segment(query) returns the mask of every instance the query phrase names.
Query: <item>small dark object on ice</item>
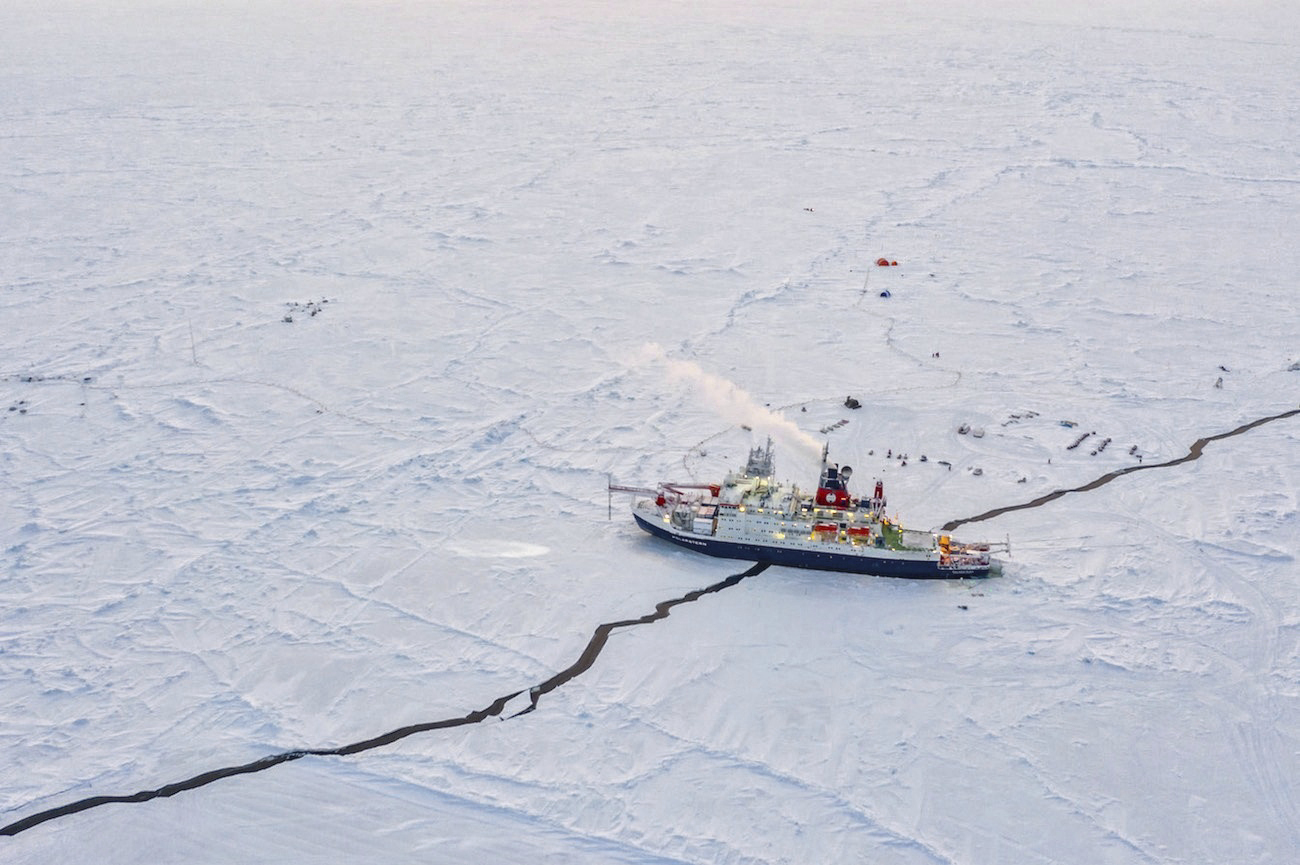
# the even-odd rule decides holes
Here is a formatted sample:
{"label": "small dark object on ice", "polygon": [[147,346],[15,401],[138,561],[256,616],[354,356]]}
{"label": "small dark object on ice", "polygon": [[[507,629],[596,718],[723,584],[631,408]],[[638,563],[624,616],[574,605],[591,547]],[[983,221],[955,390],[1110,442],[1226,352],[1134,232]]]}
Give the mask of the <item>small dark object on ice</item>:
{"label": "small dark object on ice", "polygon": [[844,402],[845,406],[851,409],[858,409],[862,406],[860,402],[851,396],[847,396]]}
{"label": "small dark object on ice", "polygon": [[880,298],[891,298],[891,293],[887,290],[880,292]]}
{"label": "small dark object on ice", "polygon": [[315,317],[321,310],[323,305],[329,302],[328,298],[324,298],[319,301],[299,302],[292,302],[286,303],[288,311],[282,319],[283,322],[290,323],[294,321],[293,312],[305,312],[311,317]]}
{"label": "small dark object on ice", "polygon": [[1082,434],[1071,444],[1066,447],[1071,450],[1076,448],[1087,438],[1095,434],[1096,433],[1090,431]]}

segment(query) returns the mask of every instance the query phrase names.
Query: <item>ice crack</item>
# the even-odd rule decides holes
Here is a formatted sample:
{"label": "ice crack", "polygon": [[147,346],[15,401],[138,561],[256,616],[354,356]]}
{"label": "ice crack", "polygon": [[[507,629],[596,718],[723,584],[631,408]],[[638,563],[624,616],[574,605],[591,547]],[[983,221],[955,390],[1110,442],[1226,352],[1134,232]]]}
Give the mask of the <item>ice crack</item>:
{"label": "ice crack", "polygon": [[480,723],[488,718],[500,716],[509,702],[527,691],[531,704],[508,718],[514,718],[536,710],[541,697],[572,680],[592,667],[613,631],[631,626],[649,624],[667,618],[673,608],[734,586],[745,578],[759,574],[768,567],[768,563],[758,563],[747,570],[705,587],[656,604],[654,612],[640,617],[604,623],[596,627],[585,649],[573,664],[539,684],[499,697],[487,706],[462,716],[404,726],[365,740],[333,748],[298,749],[264,757],[246,764],[215,769],[178,782],[128,795],[104,795],[91,797],[33,814],[0,828],[0,835],[12,836],[49,821],[111,803],[138,803],[171,796],[235,776],[260,772],[304,757],[347,756],[386,746],[416,734]]}

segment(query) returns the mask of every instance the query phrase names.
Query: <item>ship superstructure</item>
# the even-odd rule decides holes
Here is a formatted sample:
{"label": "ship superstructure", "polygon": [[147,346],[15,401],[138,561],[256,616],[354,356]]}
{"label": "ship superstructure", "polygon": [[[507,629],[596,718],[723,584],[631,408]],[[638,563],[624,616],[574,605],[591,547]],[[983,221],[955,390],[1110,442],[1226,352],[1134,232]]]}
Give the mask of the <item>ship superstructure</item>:
{"label": "ship superstructure", "polygon": [[775,479],[775,460],[771,440],[751,449],[743,471],[728,473],[720,484],[662,483],[654,489],[610,485],[610,490],[640,494],[632,509],[637,525],[653,535],[708,555],[798,567],[852,572],[891,577],[944,579],[987,576],[992,565],[989,544],[962,544],[947,535],[906,529],[887,515],[883,483],[877,479],[871,496],[856,497],[848,490],[853,468],[830,463],[823,448],[821,475],[816,489],[807,491]]}

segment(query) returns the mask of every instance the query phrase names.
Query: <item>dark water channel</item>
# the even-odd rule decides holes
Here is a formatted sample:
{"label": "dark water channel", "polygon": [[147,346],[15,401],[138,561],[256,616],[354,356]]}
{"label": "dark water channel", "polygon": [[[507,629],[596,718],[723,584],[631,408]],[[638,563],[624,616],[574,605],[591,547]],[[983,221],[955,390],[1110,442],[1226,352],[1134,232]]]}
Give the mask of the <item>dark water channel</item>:
{"label": "dark water channel", "polygon": [[529,695],[530,705],[510,717],[526,714],[536,709],[542,697],[590,669],[604,648],[612,632],[619,629],[652,623],[667,618],[674,607],[695,601],[706,595],[719,592],[763,571],[769,566],[760,562],[747,570],[705,587],[656,604],[654,612],[635,618],[603,623],[596,627],[587,645],[574,663],[539,684],[498,697],[488,705],[464,715],[400,727],[369,739],[338,747],[292,750],[265,757],[246,764],[215,769],[181,781],[127,795],[103,795],[86,798],[33,814],[0,828],[0,835],[12,836],[49,821],[111,803],[136,803],[173,796],[227,778],[264,771],[278,765],[306,757],[348,756],[388,745],[416,734],[479,723],[491,717],[499,717],[511,700],[525,693]]}
{"label": "dark water channel", "polygon": [[1259,426],[1300,414],[1300,407],[1278,414],[1257,419],[1229,431],[1199,439],[1193,443],[1186,455],[1165,462],[1133,465],[1107,473],[1080,486],[1056,490],[1027,502],[996,508],[971,517],[950,521],[942,526],[943,531],[950,531],[962,525],[988,520],[1010,512],[1035,508],[1042,506],[1071,493],[1084,492],[1096,489],[1120,477],[1134,472],[1166,468],[1197,460],[1202,456],[1205,447],[1209,443],[1243,434]]}
{"label": "dark water channel", "polygon": [[[338,747],[292,750],[268,756],[246,764],[215,769],[188,779],[128,795],[103,795],[86,798],[33,814],[0,828],[0,835],[12,836],[49,821],[110,803],[136,803],[167,797],[208,785],[221,779],[264,771],[278,765],[306,757],[347,756],[379,748],[420,733],[480,723],[489,718],[499,717],[512,700],[527,692],[530,705],[508,717],[527,714],[537,708],[542,697],[592,668],[614,630],[652,623],[667,618],[674,607],[729,588],[769,567],[768,563],[758,563],[747,570],[705,587],[656,604],[653,612],[640,617],[604,623],[597,626],[584,650],[574,663],[539,684],[498,697],[488,705],[465,715],[400,727],[369,739]],[[1240,435],[1264,424],[1299,415],[1298,408],[1249,422],[1230,431],[1198,439],[1184,456],[1161,463],[1139,464],[1110,472],[1080,486],[1054,491],[1027,502],[996,508],[971,517],[953,520],[943,525],[942,530],[949,531],[966,524],[989,520],[1006,513],[1043,506],[1068,494],[1093,490],[1130,473],[1171,467],[1199,459],[1208,443]]]}

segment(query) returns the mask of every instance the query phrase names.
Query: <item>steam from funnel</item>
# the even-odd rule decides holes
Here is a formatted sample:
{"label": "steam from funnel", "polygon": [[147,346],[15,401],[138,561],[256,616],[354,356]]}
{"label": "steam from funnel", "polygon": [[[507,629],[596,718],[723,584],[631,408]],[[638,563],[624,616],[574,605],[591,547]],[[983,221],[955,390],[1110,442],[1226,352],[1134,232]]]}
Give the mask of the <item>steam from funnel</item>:
{"label": "steam from funnel", "polygon": [[782,445],[794,448],[800,458],[805,458],[813,464],[821,463],[821,443],[782,415],[761,405],[747,392],[732,382],[704,370],[694,362],[668,357],[658,344],[647,344],[643,350],[644,359],[665,364],[672,380],[685,382],[727,421],[746,425],[758,432],[771,436]]}

